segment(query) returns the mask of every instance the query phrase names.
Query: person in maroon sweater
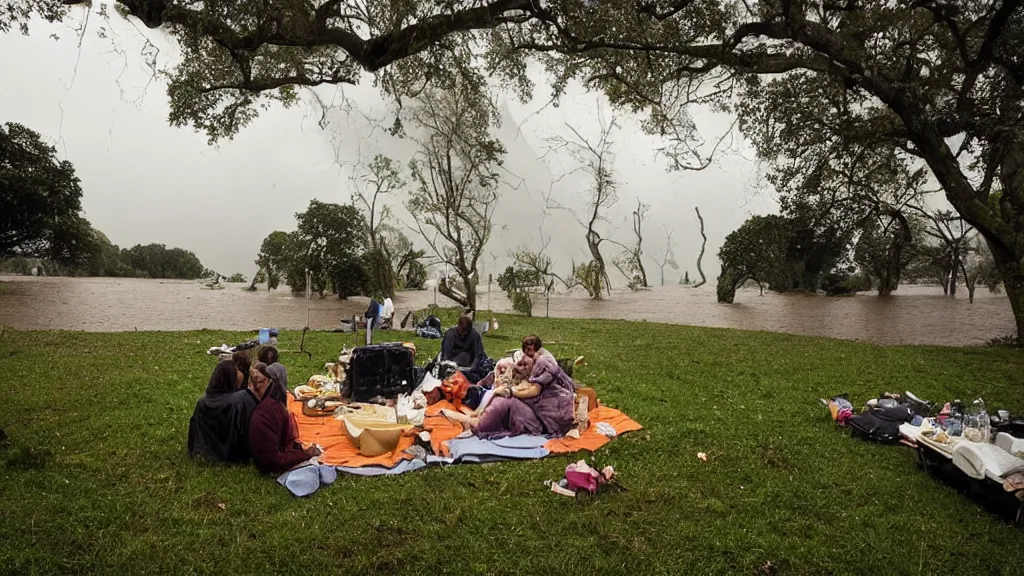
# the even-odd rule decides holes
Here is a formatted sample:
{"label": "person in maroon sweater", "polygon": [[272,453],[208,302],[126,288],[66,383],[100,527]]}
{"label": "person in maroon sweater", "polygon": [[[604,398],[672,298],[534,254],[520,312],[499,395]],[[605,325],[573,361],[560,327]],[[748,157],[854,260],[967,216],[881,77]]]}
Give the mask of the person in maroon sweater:
{"label": "person in maroon sweater", "polygon": [[258,363],[250,370],[250,388],[260,398],[260,402],[251,415],[249,430],[249,442],[250,452],[259,470],[265,473],[280,474],[313,457],[322,454],[315,445],[305,449],[298,439],[293,419],[286,409],[269,391],[273,384],[265,364]]}

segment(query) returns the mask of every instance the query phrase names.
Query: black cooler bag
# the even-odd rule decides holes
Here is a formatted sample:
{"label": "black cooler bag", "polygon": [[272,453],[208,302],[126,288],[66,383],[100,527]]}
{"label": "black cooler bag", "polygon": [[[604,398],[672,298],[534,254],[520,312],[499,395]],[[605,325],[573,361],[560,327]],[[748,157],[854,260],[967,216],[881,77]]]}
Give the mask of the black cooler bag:
{"label": "black cooler bag", "polygon": [[399,343],[389,343],[355,348],[352,353],[347,374],[349,394],[352,401],[365,402],[376,396],[392,398],[400,394],[411,392],[415,386],[415,362],[413,352]]}
{"label": "black cooler bag", "polygon": [[898,443],[902,437],[899,428],[900,424],[911,422],[913,415],[907,407],[902,405],[872,408],[853,416],[847,421],[852,436],[880,443]]}

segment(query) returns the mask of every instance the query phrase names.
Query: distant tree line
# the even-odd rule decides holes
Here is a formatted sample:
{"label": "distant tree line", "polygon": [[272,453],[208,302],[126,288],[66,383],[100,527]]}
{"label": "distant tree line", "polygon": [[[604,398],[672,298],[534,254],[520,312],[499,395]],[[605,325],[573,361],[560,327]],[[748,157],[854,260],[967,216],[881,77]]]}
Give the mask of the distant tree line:
{"label": "distant tree line", "polygon": [[168,248],[161,244],[139,245],[126,249],[113,245],[103,233],[93,227],[81,214],[82,190],[71,161],[57,159],[56,149],[43,141],[38,133],[20,124],[8,123],[0,126],[0,273],[31,274],[34,268],[41,267],[46,275],[133,277],[191,279],[216,275],[205,268],[194,253],[178,248]]}

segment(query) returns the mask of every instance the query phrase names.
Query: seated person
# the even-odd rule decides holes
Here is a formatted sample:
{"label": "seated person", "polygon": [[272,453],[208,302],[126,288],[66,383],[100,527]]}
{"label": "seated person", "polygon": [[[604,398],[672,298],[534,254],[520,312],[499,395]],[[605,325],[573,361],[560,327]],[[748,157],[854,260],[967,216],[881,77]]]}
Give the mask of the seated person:
{"label": "seated person", "polygon": [[244,388],[247,382],[247,375],[250,368],[251,361],[246,351],[238,351],[233,354],[231,359],[219,362],[210,377],[206,391],[206,395],[213,395],[230,393]]}
{"label": "seated person", "polygon": [[283,365],[279,363],[279,353],[276,347],[270,346],[262,348],[257,355],[259,362],[265,364],[267,370],[274,385],[268,392],[272,397],[285,405],[287,404],[288,384],[288,379],[287,370]]}
{"label": "seated person", "polygon": [[476,370],[486,358],[486,354],[480,334],[474,329],[472,320],[468,315],[464,315],[459,318],[456,326],[448,330],[444,335],[441,346],[441,361],[450,361],[455,363],[458,367]]}
{"label": "seated person", "polygon": [[562,436],[572,427],[574,400],[572,382],[552,358],[540,355],[535,359],[524,354],[517,362],[515,372],[523,381],[510,387],[503,386],[495,389],[495,396],[480,416],[469,416],[455,411],[443,410],[442,414],[451,420],[461,424],[482,439],[492,439],[523,434]]}
{"label": "seated person", "polygon": [[473,414],[478,415],[482,414],[486,407],[493,398],[495,391],[505,388],[510,388],[514,385],[519,383],[522,379],[515,371],[516,360],[522,356],[522,352],[517,352],[515,357],[504,357],[498,360],[493,370],[478,382],[478,386],[484,389],[480,402]]}
{"label": "seated person", "polygon": [[252,413],[249,428],[249,449],[257,467],[262,472],[267,473],[280,474],[321,453],[316,447],[303,448],[297,437],[296,427],[293,419],[282,404],[269,393],[277,386],[272,380],[267,365],[258,362],[253,368],[250,378],[252,391],[261,399]]}
{"label": "seated person", "polygon": [[521,349],[524,354],[532,358],[536,358],[538,356],[536,355],[547,356],[554,359],[554,356],[544,348],[541,339],[536,335],[531,334],[523,338],[521,345]]}
{"label": "seated person", "polygon": [[[208,392],[198,400],[189,423],[187,447],[190,456],[210,461],[229,462],[244,462],[250,460],[249,441],[249,431],[250,419],[260,399],[250,387],[228,392],[217,392],[226,385],[218,384],[213,393]],[[226,371],[225,365],[231,369],[229,387],[242,380],[230,361],[222,362],[214,376],[221,375]],[[221,382],[223,376],[218,376],[217,382]]]}

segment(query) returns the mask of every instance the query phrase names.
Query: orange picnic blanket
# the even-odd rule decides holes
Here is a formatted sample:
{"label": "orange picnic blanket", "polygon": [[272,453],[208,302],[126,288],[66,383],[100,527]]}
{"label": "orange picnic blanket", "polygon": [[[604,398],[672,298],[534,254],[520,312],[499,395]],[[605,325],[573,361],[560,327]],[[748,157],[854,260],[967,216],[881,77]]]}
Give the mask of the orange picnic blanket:
{"label": "orange picnic blanket", "polygon": [[[611,439],[597,432],[596,423],[606,422],[613,426],[618,434],[639,430],[643,427],[620,411],[613,408],[600,405],[589,413],[590,427],[582,433],[580,439],[566,438],[550,439],[543,447],[553,454],[571,453],[583,450],[594,451],[608,443]],[[423,427],[431,433],[431,443],[435,454],[449,456],[447,442],[463,431],[461,427],[451,422],[439,413],[443,409],[455,410],[450,402],[443,400],[428,407]]]}
{"label": "orange picnic blanket", "polygon": [[302,403],[289,396],[288,409],[296,421],[299,439],[306,444],[315,443],[323,447],[324,453],[319,459],[321,463],[336,466],[357,467],[374,465],[392,468],[403,460],[412,458],[403,452],[413,445],[415,440],[414,436],[405,436],[400,439],[398,447],[394,452],[374,457],[368,457],[360,455],[356,446],[352,444],[342,429],[342,423],[332,416],[320,417],[305,416],[302,412]]}
{"label": "orange picnic blanket", "polygon": [[[289,397],[288,409],[296,421],[299,439],[305,443],[316,443],[324,447],[324,454],[319,458],[322,463],[334,466],[356,467],[376,465],[391,468],[411,457],[403,452],[413,445],[415,440],[414,436],[403,436],[394,452],[374,457],[366,457],[359,454],[357,447],[350,442],[342,429],[341,422],[332,417],[313,417],[302,414],[302,402]],[[642,426],[617,409],[599,406],[589,412],[590,426],[579,439],[565,438],[550,439],[543,447],[553,454],[571,453],[583,450],[594,451],[608,443],[611,439],[598,433],[595,425],[600,422],[606,422],[612,425],[619,434],[640,430]],[[428,407],[423,428],[431,433],[431,444],[435,454],[449,456],[447,442],[462,432],[462,428],[447,419],[439,413],[443,409],[455,410],[454,405],[445,399]]]}

